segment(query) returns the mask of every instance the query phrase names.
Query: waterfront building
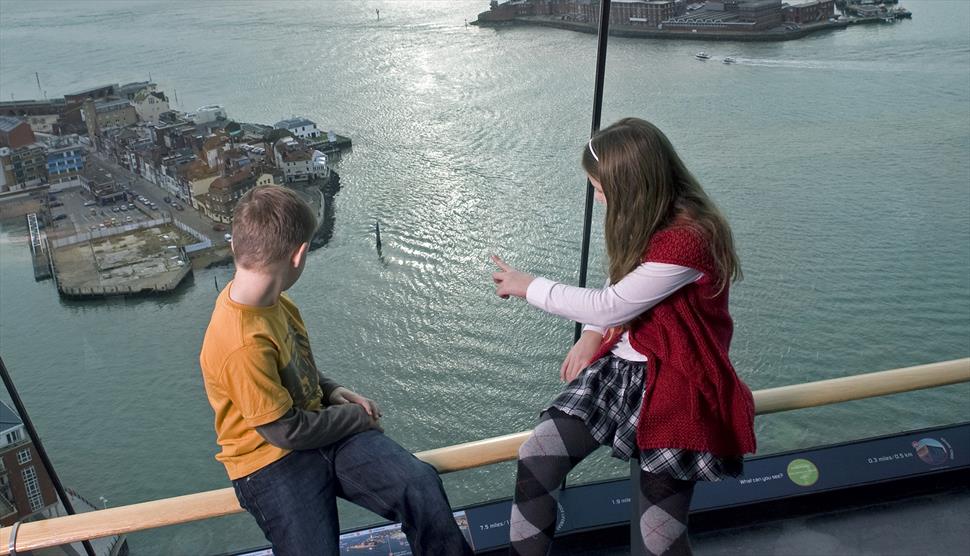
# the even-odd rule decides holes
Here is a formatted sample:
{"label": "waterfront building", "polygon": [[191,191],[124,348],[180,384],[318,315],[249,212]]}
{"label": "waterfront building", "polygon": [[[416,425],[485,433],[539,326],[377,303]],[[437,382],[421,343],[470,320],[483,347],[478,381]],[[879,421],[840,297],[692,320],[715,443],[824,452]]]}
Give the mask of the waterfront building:
{"label": "waterfront building", "polygon": [[151,91],[147,88],[145,88],[135,94],[132,99],[135,110],[140,121],[154,123],[159,123],[161,114],[170,111],[168,98],[163,93],[155,91]]}
{"label": "waterfront building", "polygon": [[301,141],[292,137],[284,137],[275,142],[273,149],[276,165],[283,173],[285,182],[290,183],[297,181],[305,181],[319,178],[328,177],[330,173],[326,155],[319,151],[311,149]]}
{"label": "waterfront building", "polygon": [[186,114],[186,117],[193,122],[197,124],[205,124],[228,120],[227,114],[224,107],[220,105],[207,105],[199,108],[196,112]]}
{"label": "waterfront building", "polygon": [[36,142],[36,138],[31,127],[23,119],[9,116],[0,116],[0,147],[8,147],[12,149],[17,149],[32,144]]}
{"label": "waterfront building", "polygon": [[662,25],[662,29],[697,29],[727,31],[762,31],[778,27],[784,22],[784,13],[781,0],[723,0],[721,1],[710,1],[698,9],[687,11],[682,14],[664,21]]}
{"label": "waterfront building", "polygon": [[[19,100],[0,102],[0,116],[13,116],[25,120],[34,132],[57,134],[65,132],[76,132],[76,130],[66,129],[63,122],[66,106],[64,99],[53,99],[51,100]],[[76,121],[80,123],[80,115],[75,113]]]}
{"label": "waterfront building", "polygon": [[[682,13],[685,8],[685,3],[672,0],[613,0],[610,13],[610,23],[620,25],[646,26],[656,28],[664,21]],[[582,14],[582,20],[598,24],[600,8],[598,0],[580,4],[576,3],[576,11]]]}
{"label": "waterfront building", "polygon": [[87,150],[78,140],[77,136],[71,137],[58,137],[50,142],[47,152],[47,166],[48,180],[53,188],[64,188],[80,184],[80,174],[84,167],[87,154]]}
{"label": "waterfront building", "polygon": [[303,139],[320,137],[323,133],[318,128],[316,123],[306,118],[301,117],[283,120],[276,123],[273,128],[287,130],[295,136]]}
{"label": "waterfront building", "polygon": [[140,82],[133,82],[118,86],[115,93],[118,97],[130,100],[134,100],[139,93],[146,91],[149,93],[157,91],[157,86],[154,82],[148,81],[142,81]]}
{"label": "waterfront building", "polygon": [[824,22],[835,15],[835,0],[791,0],[784,7],[784,11],[785,21],[800,24],[818,22]]}
{"label": "waterfront building", "polygon": [[9,526],[18,521],[34,517],[57,504],[57,496],[52,482],[40,461],[35,448],[27,433],[23,422],[17,413],[4,402],[0,400],[0,525]]}
{"label": "waterfront building", "polygon": [[110,97],[116,97],[119,86],[116,83],[92,87],[64,95],[65,102],[69,105],[76,104],[82,104],[87,100],[93,100],[106,99]]}

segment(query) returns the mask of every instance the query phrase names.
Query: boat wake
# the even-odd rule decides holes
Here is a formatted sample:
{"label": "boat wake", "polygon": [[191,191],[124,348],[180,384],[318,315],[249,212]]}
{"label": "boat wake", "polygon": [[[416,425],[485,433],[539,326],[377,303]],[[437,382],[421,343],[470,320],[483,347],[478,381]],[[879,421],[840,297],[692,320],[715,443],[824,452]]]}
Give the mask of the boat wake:
{"label": "boat wake", "polygon": [[916,68],[902,66],[896,63],[865,61],[810,60],[778,59],[770,59],[735,57],[724,57],[721,61],[732,60],[725,63],[761,67],[786,68],[808,70],[888,72],[908,71]]}

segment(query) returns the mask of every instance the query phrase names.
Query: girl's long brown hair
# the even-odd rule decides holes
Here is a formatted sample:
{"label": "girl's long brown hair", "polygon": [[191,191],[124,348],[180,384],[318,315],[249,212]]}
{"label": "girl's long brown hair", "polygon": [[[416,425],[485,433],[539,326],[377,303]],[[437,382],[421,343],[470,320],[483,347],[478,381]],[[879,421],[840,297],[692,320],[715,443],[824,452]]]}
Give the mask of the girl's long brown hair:
{"label": "girl's long brown hair", "polygon": [[616,283],[642,263],[642,258],[653,234],[681,219],[699,228],[710,241],[712,253],[717,269],[716,286],[719,294],[730,282],[741,280],[742,274],[731,230],[724,217],[680,159],[670,141],[656,126],[637,118],[624,118],[595,134],[583,153],[582,164],[586,172],[601,184],[606,198],[605,236],[611,282]]}

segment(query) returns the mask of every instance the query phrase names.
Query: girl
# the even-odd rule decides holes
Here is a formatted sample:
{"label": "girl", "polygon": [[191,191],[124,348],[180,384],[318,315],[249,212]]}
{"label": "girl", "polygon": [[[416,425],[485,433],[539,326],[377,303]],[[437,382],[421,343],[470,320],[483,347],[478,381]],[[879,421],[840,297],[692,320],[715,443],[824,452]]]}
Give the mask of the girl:
{"label": "girl", "polygon": [[545,555],[555,531],[558,488],[569,471],[600,445],[610,446],[613,456],[625,460],[637,456],[641,469],[639,502],[642,549],[646,554],[691,554],[686,532],[689,505],[695,482],[740,475],[743,454],[755,452],[753,428],[754,405],[751,392],[737,376],[727,355],[734,325],[728,311],[728,285],[742,276],[728,223],[679,158],[669,140],[652,123],[628,117],[596,133],[584,149],[582,163],[599,202],[606,204],[605,235],[610,274],[606,288],[597,290],[567,286],[515,270],[495,255],[492,260],[502,269],[492,275],[500,297],[518,296],[544,311],[586,324],[582,336],[563,361],[559,375],[570,384],[541,414],[540,423],[520,449],[510,528],[511,554]]}

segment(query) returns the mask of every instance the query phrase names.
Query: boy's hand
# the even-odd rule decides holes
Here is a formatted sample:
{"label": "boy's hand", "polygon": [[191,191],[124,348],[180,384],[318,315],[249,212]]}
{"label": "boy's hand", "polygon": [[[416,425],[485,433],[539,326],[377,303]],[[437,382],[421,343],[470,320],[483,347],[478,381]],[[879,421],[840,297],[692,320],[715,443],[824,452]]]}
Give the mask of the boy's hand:
{"label": "boy's hand", "polygon": [[511,296],[526,298],[527,289],[534,279],[534,276],[517,270],[509,265],[497,255],[492,255],[491,259],[501,270],[492,274],[493,280],[497,287],[496,294],[501,298],[506,299]]}
{"label": "boy's hand", "polygon": [[382,417],[382,413],[377,403],[344,387],[338,387],[332,392],[329,400],[332,405],[352,403],[362,406],[369,416],[376,422]]}

